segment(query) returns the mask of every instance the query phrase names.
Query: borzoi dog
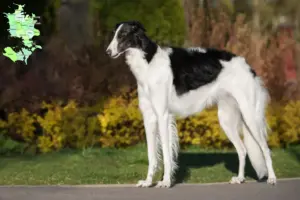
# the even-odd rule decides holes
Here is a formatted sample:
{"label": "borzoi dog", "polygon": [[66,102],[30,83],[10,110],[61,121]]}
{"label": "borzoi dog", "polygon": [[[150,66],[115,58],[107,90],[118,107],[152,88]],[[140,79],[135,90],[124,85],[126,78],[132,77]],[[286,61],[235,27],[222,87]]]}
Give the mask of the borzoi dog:
{"label": "borzoi dog", "polygon": [[[164,171],[163,178],[155,187],[171,187],[174,172],[179,148],[175,116],[184,117],[193,115],[214,104],[218,106],[218,113],[219,123],[229,139],[233,144],[237,152],[239,160],[239,168],[238,175],[232,178],[230,183],[241,183],[245,181],[244,172],[246,156],[247,152],[259,179],[268,175],[267,183],[276,184],[276,178],[273,168],[267,141],[267,126],[265,118],[265,109],[269,96],[260,79],[247,63],[244,58],[225,51],[215,49],[193,48],[164,47],[160,46],[147,37],[146,31],[142,24],[136,21],[127,21],[116,25],[113,38],[105,52],[112,58],[116,58],[124,53],[126,61],[137,81],[139,108],[142,114],[146,136],[148,155],[148,172],[145,180],[141,180],[137,183],[137,187],[150,187],[153,183],[153,177],[158,166],[158,144],[162,151]],[[244,140],[242,141],[239,134],[240,129],[242,129]]]}

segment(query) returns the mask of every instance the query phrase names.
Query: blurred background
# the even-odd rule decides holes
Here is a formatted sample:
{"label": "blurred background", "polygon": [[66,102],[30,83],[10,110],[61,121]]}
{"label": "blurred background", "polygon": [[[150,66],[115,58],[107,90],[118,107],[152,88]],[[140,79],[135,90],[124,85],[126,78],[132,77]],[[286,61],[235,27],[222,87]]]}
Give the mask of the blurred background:
{"label": "blurred background", "polygon": [[[114,60],[107,57],[104,52],[111,37],[111,32],[117,22],[128,20],[138,20],[143,23],[150,38],[162,45],[211,47],[228,50],[245,57],[265,83],[271,95],[272,101],[266,111],[271,132],[268,141],[272,148],[283,148],[300,143],[300,23],[300,0],[124,0],[15,0],[14,3],[25,4],[24,10],[29,14],[34,13],[40,17],[40,25],[35,26],[41,31],[41,35],[33,39],[44,49],[35,51],[29,59],[27,65],[20,62],[14,63],[4,56],[0,55],[0,152],[4,154],[25,154],[23,153],[40,154],[59,151],[63,149],[84,149],[92,147],[124,148],[144,143],[145,139],[142,120],[137,105],[135,80],[124,61],[124,57]],[[215,108],[210,108],[195,116],[178,120],[179,137],[182,148],[193,145],[203,148],[221,149],[233,148],[219,126]],[[9,38],[7,18],[1,13],[10,12],[17,8],[10,0],[0,0],[0,47],[1,51],[8,46],[12,46],[22,43],[19,39]]]}

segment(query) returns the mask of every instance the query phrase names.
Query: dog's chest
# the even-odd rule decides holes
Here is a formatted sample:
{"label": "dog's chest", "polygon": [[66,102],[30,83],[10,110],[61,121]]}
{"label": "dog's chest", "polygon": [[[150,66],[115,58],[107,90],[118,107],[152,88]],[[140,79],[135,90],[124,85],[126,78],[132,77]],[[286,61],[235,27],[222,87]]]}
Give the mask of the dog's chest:
{"label": "dog's chest", "polygon": [[146,87],[149,87],[157,85],[161,80],[166,79],[169,74],[166,69],[168,64],[164,61],[166,60],[159,57],[155,57],[155,55],[149,64],[145,58],[144,59],[144,54],[140,52],[131,52],[126,55],[126,62],[129,66],[138,83],[138,84],[142,85]]}
{"label": "dog's chest", "polygon": [[126,62],[128,65],[131,71],[139,84],[144,84],[145,81],[146,83],[147,75],[148,71],[149,73],[149,65],[145,59],[144,60],[140,52],[135,52],[133,53],[128,53],[126,56]]}

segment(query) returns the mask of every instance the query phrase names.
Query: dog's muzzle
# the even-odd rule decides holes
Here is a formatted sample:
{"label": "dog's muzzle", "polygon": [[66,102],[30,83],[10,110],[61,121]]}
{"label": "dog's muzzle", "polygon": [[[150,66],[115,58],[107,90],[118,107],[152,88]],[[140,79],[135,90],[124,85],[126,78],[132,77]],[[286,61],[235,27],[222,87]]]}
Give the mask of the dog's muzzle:
{"label": "dog's muzzle", "polygon": [[107,55],[111,57],[112,57],[112,51],[109,49],[107,49],[106,52]]}

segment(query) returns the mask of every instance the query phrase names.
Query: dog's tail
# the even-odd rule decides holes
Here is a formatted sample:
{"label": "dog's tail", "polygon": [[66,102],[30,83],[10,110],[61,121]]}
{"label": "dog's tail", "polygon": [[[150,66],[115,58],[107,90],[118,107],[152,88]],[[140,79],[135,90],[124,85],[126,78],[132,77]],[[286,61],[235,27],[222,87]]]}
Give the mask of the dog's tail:
{"label": "dog's tail", "polygon": [[[250,161],[252,165],[256,172],[259,179],[263,178],[267,173],[267,169],[265,159],[262,151],[259,145],[257,140],[267,140],[267,130],[268,126],[265,117],[265,109],[267,104],[269,100],[269,95],[267,91],[264,87],[260,78],[255,76],[254,82],[253,92],[252,96],[250,97],[252,106],[253,104],[255,109],[254,115],[255,113],[255,120],[251,120],[255,125],[247,123],[244,122],[243,126],[244,142]],[[253,132],[254,128],[251,128],[255,126],[257,131],[258,132]]]}

